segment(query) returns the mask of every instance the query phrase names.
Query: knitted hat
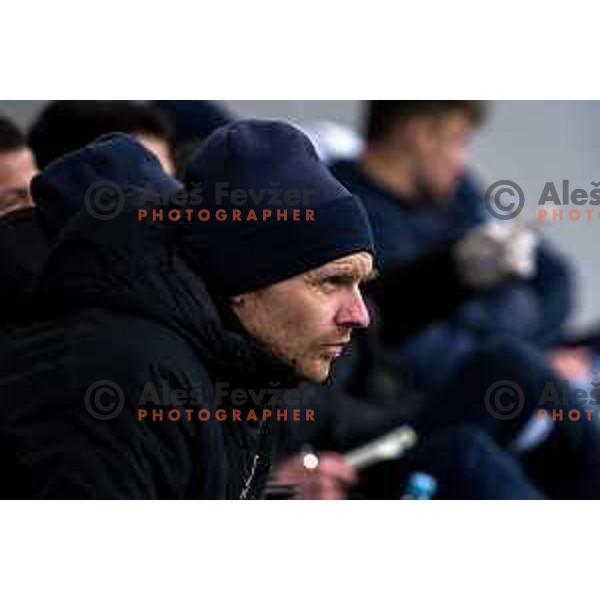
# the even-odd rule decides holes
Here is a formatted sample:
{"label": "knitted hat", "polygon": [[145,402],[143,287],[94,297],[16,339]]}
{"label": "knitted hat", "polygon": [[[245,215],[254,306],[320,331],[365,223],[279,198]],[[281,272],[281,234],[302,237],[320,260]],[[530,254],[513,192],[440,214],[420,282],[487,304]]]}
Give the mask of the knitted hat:
{"label": "knitted hat", "polygon": [[319,159],[308,137],[291,125],[282,122],[247,120],[230,124],[216,130],[193,156],[185,175],[185,188],[201,193],[202,201],[199,207],[210,219],[192,221],[183,250],[189,261],[199,269],[208,285],[223,295],[230,296],[259,289],[318,267],[333,260],[362,251],[374,254],[373,238],[365,209],[360,201],[332,176],[328,169]]}

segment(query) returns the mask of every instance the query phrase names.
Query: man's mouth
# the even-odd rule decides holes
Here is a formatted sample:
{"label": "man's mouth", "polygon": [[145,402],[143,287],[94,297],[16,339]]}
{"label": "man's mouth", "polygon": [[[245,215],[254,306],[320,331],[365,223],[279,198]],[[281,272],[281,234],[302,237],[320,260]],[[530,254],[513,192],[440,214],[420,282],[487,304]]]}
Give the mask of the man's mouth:
{"label": "man's mouth", "polygon": [[326,354],[335,358],[339,357],[348,346],[350,342],[349,341],[344,341],[336,343],[329,344],[325,344]]}

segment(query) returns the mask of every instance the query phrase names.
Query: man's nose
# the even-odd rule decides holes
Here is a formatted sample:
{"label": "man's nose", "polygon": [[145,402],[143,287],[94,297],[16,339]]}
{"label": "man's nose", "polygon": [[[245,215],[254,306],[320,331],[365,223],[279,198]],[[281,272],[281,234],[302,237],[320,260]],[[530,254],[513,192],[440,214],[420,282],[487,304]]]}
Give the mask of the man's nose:
{"label": "man's nose", "polygon": [[358,289],[339,310],[337,317],[337,325],[349,327],[362,328],[368,327],[370,323],[370,315],[361,293]]}

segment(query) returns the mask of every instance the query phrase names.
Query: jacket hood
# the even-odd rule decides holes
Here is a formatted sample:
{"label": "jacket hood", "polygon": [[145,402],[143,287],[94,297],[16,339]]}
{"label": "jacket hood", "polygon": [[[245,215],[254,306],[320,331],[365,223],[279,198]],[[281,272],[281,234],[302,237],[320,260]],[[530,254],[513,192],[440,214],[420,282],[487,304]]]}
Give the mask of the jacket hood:
{"label": "jacket hood", "polygon": [[[229,378],[239,375],[246,381],[276,381],[288,385],[294,378],[292,367],[275,357],[244,332],[225,324],[221,314],[228,313],[208,292],[199,273],[191,269],[181,255],[181,246],[185,238],[186,223],[137,220],[137,208],[149,186],[176,191],[180,185],[163,172],[155,159],[127,136],[117,136],[101,140],[50,165],[35,181],[35,201],[43,199],[45,214],[53,224],[65,223],[35,284],[47,311],[56,315],[90,307],[126,312],[153,320],[171,328],[188,341],[212,370]],[[105,189],[101,207],[111,216],[100,215],[94,210],[82,210],[82,195],[100,177],[119,182],[118,187]]]}
{"label": "jacket hood", "polygon": [[49,164],[30,184],[40,221],[50,236],[54,237],[72,216],[82,210],[94,213],[98,218],[109,220],[111,216],[110,209],[104,204],[109,201],[111,193],[143,192],[166,198],[183,189],[182,184],[164,172],[157,158],[130,135],[117,133],[102,136],[87,146],[65,155]]}

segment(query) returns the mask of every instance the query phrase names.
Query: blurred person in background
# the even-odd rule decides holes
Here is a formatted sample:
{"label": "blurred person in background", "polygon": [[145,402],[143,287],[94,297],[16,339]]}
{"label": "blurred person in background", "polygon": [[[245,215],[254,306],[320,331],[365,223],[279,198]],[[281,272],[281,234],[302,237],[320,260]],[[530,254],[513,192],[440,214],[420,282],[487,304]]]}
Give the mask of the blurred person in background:
{"label": "blurred person in background", "polygon": [[152,102],[152,105],[159,109],[170,121],[172,132],[171,141],[176,171],[177,175],[182,178],[189,160],[196,149],[214,130],[231,122],[233,118],[221,104],[214,101],[202,100],[159,100]]}
{"label": "blurred person in background", "polygon": [[[380,297],[381,333],[387,349],[399,362],[399,368],[413,374],[417,387],[439,402],[428,405],[429,412],[439,412],[450,387],[464,375],[462,389],[477,383],[476,376],[463,373],[466,364],[477,360],[481,351],[496,340],[524,351],[519,362],[524,370],[544,372],[546,382],[555,374],[565,376],[567,369],[556,369],[555,348],[563,341],[563,327],[571,307],[571,274],[563,259],[545,242],[523,226],[501,226],[486,217],[482,198],[472,178],[466,173],[468,139],[482,119],[482,104],[475,101],[373,101],[368,105],[366,150],[358,160],[334,164],[333,173],[363,200],[373,226],[376,246],[381,256],[381,272],[388,289],[399,288],[392,281],[402,265],[424,264],[434,255],[445,255],[454,266],[443,278],[431,270],[430,289],[422,298],[430,309],[429,296],[435,296],[440,304],[447,304],[446,288],[465,287],[470,290],[445,316],[432,312],[429,324],[420,331],[407,334],[405,325],[414,315],[404,310],[401,302]],[[565,476],[558,474],[559,447],[577,448],[575,464],[593,468],[597,434],[593,423],[560,424],[533,417],[511,445],[525,453],[520,459],[539,472],[544,465],[555,473],[548,478],[553,486]],[[586,372],[591,381],[588,358],[569,348],[563,351],[577,360],[567,360],[572,374]],[[465,395],[481,407],[486,393]],[[461,417],[470,413],[458,409],[452,400],[449,405]],[[526,401],[535,403],[541,396],[537,392]],[[457,387],[457,399],[461,394],[461,385]],[[455,278],[454,286],[448,277]]]}
{"label": "blurred person in background", "polygon": [[14,123],[0,115],[0,218],[11,211],[33,206],[29,185],[32,178],[37,173],[37,167],[33,154],[28,146],[26,137]]}
{"label": "blurred person in background", "polygon": [[366,149],[356,161],[338,162],[332,172],[351,190],[363,199],[372,224],[384,276],[389,267],[418,262],[436,252],[447,251],[457,265],[456,270],[472,291],[448,319],[433,321],[409,339],[394,335],[395,323],[407,318],[401,310],[383,314],[383,338],[415,375],[416,383],[426,390],[439,389],[467,355],[494,335],[513,336],[543,349],[559,342],[571,305],[571,277],[567,265],[546,242],[540,243],[535,234],[519,227],[501,226],[487,218],[481,193],[467,170],[469,137],[483,120],[484,106],[479,101],[372,101],[366,107]]}
{"label": "blurred person in background", "polygon": [[170,174],[174,174],[175,168],[171,150],[171,128],[168,118],[158,109],[149,104],[133,101],[81,101],[57,100],[49,103],[42,111],[32,125],[29,132],[29,144],[35,155],[39,167],[43,168],[51,162],[67,153],[82,147],[104,134],[116,132],[128,133],[132,135],[145,147],[156,155],[165,171]]}

